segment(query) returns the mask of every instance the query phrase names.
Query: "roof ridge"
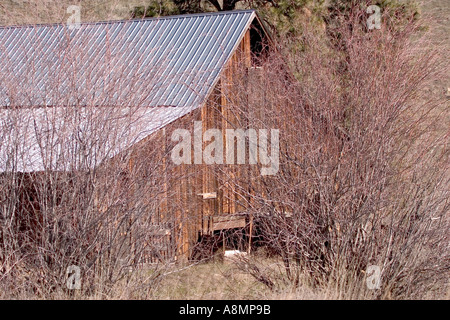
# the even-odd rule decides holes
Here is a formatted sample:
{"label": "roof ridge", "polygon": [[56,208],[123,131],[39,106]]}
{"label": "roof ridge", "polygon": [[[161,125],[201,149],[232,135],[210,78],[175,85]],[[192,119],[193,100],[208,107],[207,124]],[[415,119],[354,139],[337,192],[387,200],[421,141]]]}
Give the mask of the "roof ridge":
{"label": "roof ridge", "polygon": [[[184,14],[165,16],[142,18],[112,20],[94,21],[80,22],[81,25],[94,25],[109,24],[120,23],[135,22],[139,22],[174,19],[195,17],[202,16],[227,15],[225,14],[237,14],[255,12],[257,11],[254,9],[245,9],[241,10],[233,10],[213,12],[209,12],[190,14]],[[68,23],[58,22],[56,23],[27,24],[19,25],[0,25],[0,29],[22,29],[36,27],[43,27],[64,26]]]}

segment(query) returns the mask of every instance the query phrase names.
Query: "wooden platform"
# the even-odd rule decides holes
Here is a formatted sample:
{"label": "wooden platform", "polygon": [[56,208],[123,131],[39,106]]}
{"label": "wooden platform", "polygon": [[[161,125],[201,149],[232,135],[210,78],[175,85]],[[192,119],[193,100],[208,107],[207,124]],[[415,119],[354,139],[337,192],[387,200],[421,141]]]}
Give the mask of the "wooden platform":
{"label": "wooden platform", "polygon": [[244,228],[246,225],[246,221],[245,216],[239,216],[235,215],[231,216],[229,215],[225,215],[227,216],[213,216],[212,219],[212,231],[227,229],[238,228]]}

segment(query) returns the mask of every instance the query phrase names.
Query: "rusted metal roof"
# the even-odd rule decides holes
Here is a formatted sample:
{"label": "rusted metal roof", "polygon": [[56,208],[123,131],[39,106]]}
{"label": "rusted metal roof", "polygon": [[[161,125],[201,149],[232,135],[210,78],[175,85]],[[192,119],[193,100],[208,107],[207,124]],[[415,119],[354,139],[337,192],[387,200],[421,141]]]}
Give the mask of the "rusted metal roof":
{"label": "rusted metal roof", "polygon": [[[69,29],[67,25],[59,24],[0,28],[0,108],[0,157],[0,172],[15,171],[70,170],[95,166],[105,158],[112,156],[160,128],[203,105],[217,81],[222,70],[243,37],[256,15],[253,10],[245,10],[125,21],[90,23],[81,24],[79,29]],[[117,143],[98,140],[106,149],[94,159],[86,160],[84,165],[75,166],[68,161],[68,152],[82,158],[80,146],[72,140],[84,134],[86,138],[95,136],[95,131],[91,124],[93,116],[120,127],[116,129],[115,137],[120,137]],[[74,145],[73,150],[66,147],[69,141]],[[105,115],[105,106],[110,113]]]}

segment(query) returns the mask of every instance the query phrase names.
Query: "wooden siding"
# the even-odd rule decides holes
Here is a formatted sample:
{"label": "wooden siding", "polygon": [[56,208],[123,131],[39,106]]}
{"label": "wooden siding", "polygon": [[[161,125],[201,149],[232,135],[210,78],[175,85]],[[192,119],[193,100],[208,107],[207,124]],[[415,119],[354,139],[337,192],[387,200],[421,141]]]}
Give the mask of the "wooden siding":
{"label": "wooden siding", "polygon": [[[236,76],[237,66],[250,67],[251,62],[250,43],[250,33],[248,30],[239,46],[230,60],[219,81],[205,104],[199,111],[195,111],[169,125],[145,142],[153,145],[157,143],[163,146],[164,153],[162,157],[164,182],[164,190],[160,207],[162,223],[173,223],[173,229],[167,237],[154,238],[155,245],[163,242],[170,238],[176,250],[167,250],[168,245],[162,246],[165,250],[159,250],[157,256],[165,256],[170,252],[175,252],[178,259],[188,259],[194,246],[202,235],[211,235],[216,230],[235,228],[245,228],[248,222],[246,218],[236,214],[245,211],[242,199],[239,199],[235,185],[237,179],[241,179],[248,174],[248,166],[224,164],[220,165],[194,164],[194,147],[191,154],[192,164],[182,164],[177,166],[171,163],[170,155],[168,151],[173,143],[170,139],[172,131],[179,128],[190,129],[193,137],[194,121],[202,121],[202,137],[206,130],[214,128],[222,130],[224,145],[226,141],[225,136],[227,129],[236,128],[242,125],[239,116],[233,112],[233,91],[242,89],[233,86],[233,77]],[[209,143],[203,142],[203,148]],[[147,260],[153,261],[154,257]]]}

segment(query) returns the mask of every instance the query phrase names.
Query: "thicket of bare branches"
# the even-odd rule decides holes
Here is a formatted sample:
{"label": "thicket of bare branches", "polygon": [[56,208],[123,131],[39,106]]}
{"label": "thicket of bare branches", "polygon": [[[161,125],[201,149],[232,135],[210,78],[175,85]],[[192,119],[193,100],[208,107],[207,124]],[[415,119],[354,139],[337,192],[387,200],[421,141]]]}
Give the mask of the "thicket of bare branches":
{"label": "thicket of bare branches", "polygon": [[[239,78],[250,82],[248,94],[234,98],[236,111],[247,116],[242,124],[252,128],[280,128],[280,170],[277,175],[264,177],[255,174],[251,178],[252,188],[246,194],[246,181],[239,181],[236,188],[246,195],[256,224],[258,241],[283,258],[288,281],[295,284],[309,283],[321,288],[328,288],[333,297],[354,298],[422,298],[432,294],[445,295],[450,272],[449,239],[449,134],[443,97],[429,97],[421,88],[449,71],[437,48],[427,47],[426,34],[420,36],[420,25],[412,19],[399,26],[382,25],[382,29],[369,31],[362,22],[368,16],[359,8],[355,8],[351,15],[343,16],[340,25],[334,27],[332,41],[307,22],[302,27],[304,31],[296,53],[273,53],[264,62],[262,68],[250,70],[249,76]],[[371,264],[381,268],[381,287],[376,290],[368,290],[365,271]]]}
{"label": "thicket of bare branches", "polygon": [[[29,58],[27,69],[20,74],[13,72],[15,60],[8,56],[4,47],[0,85],[9,102],[0,112],[0,168],[0,296],[29,298],[67,297],[75,292],[84,297],[90,296],[105,298],[119,294],[113,290],[117,284],[128,289],[128,297],[145,295],[173,259],[173,254],[164,259],[158,255],[162,252],[174,253],[176,249],[165,232],[173,227],[170,221],[162,221],[161,214],[163,191],[169,196],[173,190],[167,190],[167,175],[163,175],[164,169],[170,175],[169,155],[163,147],[165,137],[160,135],[141,141],[152,130],[165,122],[164,107],[153,109],[144,103],[158,78],[158,74],[147,74],[145,80],[139,71],[140,62],[132,66],[123,65],[105,52],[100,63],[77,59],[86,53],[84,46],[91,40],[88,35],[81,43],[68,42],[53,53],[60,63],[45,59],[45,46],[34,49],[42,53]],[[68,267],[74,265],[81,269],[81,291],[70,291],[66,285]],[[153,262],[152,273],[130,284],[122,286],[131,279],[131,270],[146,262]],[[44,79],[35,73],[35,69],[49,72]],[[25,40],[17,46],[28,44]]]}

